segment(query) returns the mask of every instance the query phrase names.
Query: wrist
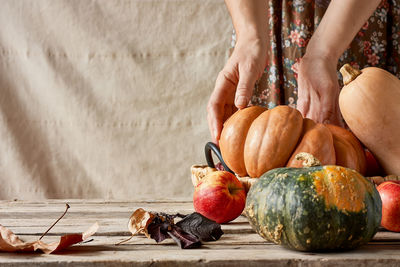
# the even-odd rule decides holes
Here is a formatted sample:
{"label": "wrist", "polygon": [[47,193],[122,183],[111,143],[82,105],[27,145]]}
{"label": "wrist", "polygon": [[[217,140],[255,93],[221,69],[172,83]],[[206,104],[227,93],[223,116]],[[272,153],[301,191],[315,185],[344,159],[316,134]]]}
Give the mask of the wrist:
{"label": "wrist", "polygon": [[341,54],[333,49],[326,48],[322,47],[316,47],[310,46],[312,47],[307,46],[306,52],[303,57],[312,59],[315,58],[321,59],[330,64],[336,66],[338,62],[339,58]]}
{"label": "wrist", "polygon": [[236,34],[236,38],[238,43],[245,43],[243,44],[250,43],[257,43],[262,46],[266,46],[267,42],[267,37],[265,34],[261,34],[260,32],[255,29],[242,29],[240,30],[235,30]]}
{"label": "wrist", "polygon": [[316,58],[315,57],[321,58],[330,62],[336,64],[344,50],[341,44],[337,44],[337,42],[328,36],[320,36],[319,31],[314,33],[307,46],[306,51],[307,58],[308,57]]}
{"label": "wrist", "polygon": [[260,51],[264,51],[266,54],[267,46],[267,41],[265,37],[247,33],[236,37],[236,47],[240,47],[244,48],[246,47],[255,49],[256,48]]}
{"label": "wrist", "polygon": [[235,29],[237,38],[238,40],[242,39],[251,41],[252,40],[259,40],[264,43],[266,43],[268,39],[268,18],[267,14],[268,10],[268,2],[263,0],[262,1],[256,0],[225,0],[228,9],[231,16],[233,25]]}

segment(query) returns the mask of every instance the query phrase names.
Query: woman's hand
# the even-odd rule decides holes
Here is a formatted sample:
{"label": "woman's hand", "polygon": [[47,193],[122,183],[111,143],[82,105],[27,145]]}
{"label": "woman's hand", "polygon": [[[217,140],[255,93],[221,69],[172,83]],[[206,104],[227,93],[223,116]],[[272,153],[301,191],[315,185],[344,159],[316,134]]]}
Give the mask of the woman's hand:
{"label": "woman's hand", "polygon": [[339,109],[338,100],[340,91],[336,69],[337,61],[320,56],[309,56],[307,54],[301,59],[298,70],[298,92],[297,109],[306,117],[320,123],[329,123],[344,126]]}
{"label": "woman's hand", "polygon": [[268,37],[268,1],[260,0],[225,0],[227,8],[231,16],[237,39],[234,51],[223,69],[218,75],[214,90],[210,97],[207,108],[207,116],[209,128],[213,143],[218,144],[224,121],[228,118],[239,108],[245,108],[248,104],[250,100],[256,80],[260,78],[266,65],[266,60],[267,56],[266,45]]}
{"label": "woman's hand", "polygon": [[306,53],[300,62],[298,70],[298,98],[297,107],[304,116],[312,119],[318,122],[332,123],[341,126],[343,125],[338,104],[339,91],[338,78],[336,73],[336,69],[339,57],[349,45],[356,34],[381,1],[382,0],[359,1],[361,0],[348,0],[346,1],[331,1],[319,25],[308,43]]}
{"label": "woman's hand", "polygon": [[257,39],[244,39],[238,41],[232,54],[225,66],[219,74],[216,81],[214,90],[210,97],[207,108],[207,116],[209,128],[213,142],[218,144],[224,121],[228,118],[238,109],[247,107],[251,97],[255,83],[261,76],[265,68],[267,55],[265,43]]}

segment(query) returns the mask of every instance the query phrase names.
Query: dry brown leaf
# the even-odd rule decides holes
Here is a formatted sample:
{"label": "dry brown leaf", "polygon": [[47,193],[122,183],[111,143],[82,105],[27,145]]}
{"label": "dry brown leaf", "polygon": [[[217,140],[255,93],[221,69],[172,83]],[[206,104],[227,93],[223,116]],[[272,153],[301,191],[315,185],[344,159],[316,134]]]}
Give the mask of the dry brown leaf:
{"label": "dry brown leaf", "polygon": [[148,226],[153,220],[155,217],[155,215],[141,208],[138,208],[131,216],[128,223],[128,228],[132,235],[133,236],[137,234],[145,234],[147,238],[151,238],[150,237],[147,230]]}
{"label": "dry brown leaf", "polygon": [[58,252],[72,245],[83,241],[92,235],[98,230],[99,226],[97,222],[84,232],[80,234],[68,234],[60,237],[60,241],[47,244],[40,240],[35,241],[31,242],[25,242],[18,238],[12,231],[1,225],[0,226],[0,252],[28,252],[41,251],[47,254]]}

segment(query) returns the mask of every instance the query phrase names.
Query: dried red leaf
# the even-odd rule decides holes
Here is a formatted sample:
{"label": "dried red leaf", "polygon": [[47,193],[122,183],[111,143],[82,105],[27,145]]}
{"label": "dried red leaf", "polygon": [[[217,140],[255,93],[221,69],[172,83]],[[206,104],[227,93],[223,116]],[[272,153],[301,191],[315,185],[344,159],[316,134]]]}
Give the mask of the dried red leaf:
{"label": "dried red leaf", "polygon": [[10,230],[0,224],[0,252],[28,252],[41,251],[47,254],[58,252],[72,245],[83,241],[92,235],[97,231],[99,226],[97,222],[84,232],[80,234],[69,234],[62,236],[58,242],[54,242],[48,244],[40,240],[35,241],[31,242],[24,242]]}

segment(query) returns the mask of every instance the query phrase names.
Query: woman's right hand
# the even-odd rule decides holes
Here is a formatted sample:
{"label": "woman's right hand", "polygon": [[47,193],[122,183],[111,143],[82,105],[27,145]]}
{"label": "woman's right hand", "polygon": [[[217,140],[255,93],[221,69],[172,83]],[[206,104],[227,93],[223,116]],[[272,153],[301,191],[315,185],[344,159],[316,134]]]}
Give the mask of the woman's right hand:
{"label": "woman's right hand", "polygon": [[222,70],[217,77],[214,90],[212,93],[208,102],[207,113],[208,124],[212,139],[215,144],[218,144],[223,124],[237,109],[241,109],[247,107],[251,97],[255,83],[263,74],[266,64],[267,57],[266,44],[258,39],[246,38],[238,41],[231,56]]}

